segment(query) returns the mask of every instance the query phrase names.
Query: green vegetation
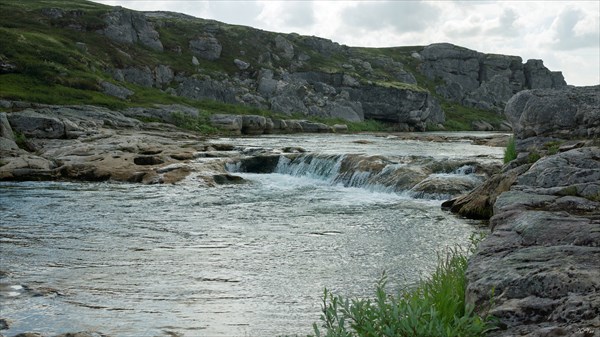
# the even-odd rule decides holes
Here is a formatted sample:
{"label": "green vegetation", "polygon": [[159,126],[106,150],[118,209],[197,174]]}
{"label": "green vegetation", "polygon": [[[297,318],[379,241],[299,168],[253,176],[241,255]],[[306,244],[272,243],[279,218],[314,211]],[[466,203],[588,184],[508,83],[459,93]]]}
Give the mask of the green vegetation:
{"label": "green vegetation", "polygon": [[514,136],[511,136],[508,141],[507,147],[506,148],[504,152],[504,162],[505,164],[517,158],[516,144]]}
{"label": "green vegetation", "polygon": [[316,337],[352,337],[356,336],[367,337],[392,336],[428,337],[435,336],[484,336],[486,332],[493,327],[493,317],[481,317],[474,313],[473,307],[465,302],[467,255],[473,251],[474,245],[469,250],[453,249],[439,258],[438,266],[431,277],[421,282],[415,289],[400,291],[396,297],[385,291],[386,281],[385,274],[376,285],[375,299],[354,299],[350,300],[339,295],[335,295],[325,289],[323,296],[321,326],[316,323],[313,326]]}
{"label": "green vegetation", "polygon": [[443,126],[449,131],[463,131],[472,130],[472,123],[481,120],[486,121],[496,127],[504,120],[500,114],[475,108],[468,107],[452,102],[443,102],[441,105],[446,115],[446,122]]}
{"label": "green vegetation", "polygon": [[531,165],[532,164],[538,161],[541,157],[541,156],[538,152],[534,151],[533,151],[529,153],[528,157],[528,161]]}
{"label": "green vegetation", "polygon": [[[496,114],[447,102],[434,92],[440,80],[430,80],[419,72],[420,61],[410,55],[423,47],[415,46],[387,48],[364,48],[343,46],[331,49],[326,55],[313,48],[321,42],[312,37],[290,34],[285,37],[294,45],[295,54],[306,56],[309,60],[298,65],[289,59],[267,56],[267,62],[257,62],[266,55],[264,46],[272,47],[277,33],[260,31],[247,27],[224,24],[210,20],[185,18],[174,16],[147,19],[154,22],[164,48],[162,52],[149,49],[140,44],[129,45],[114,43],[97,32],[107,26],[101,17],[113,7],[82,0],[5,0],[0,3],[0,64],[11,70],[0,74],[0,99],[15,100],[51,104],[85,104],[101,106],[116,110],[136,106],[151,106],[155,104],[185,104],[201,109],[203,113],[255,114],[271,117],[279,117],[276,113],[246,106],[206,101],[197,101],[169,95],[160,90],[168,88],[145,88],[130,83],[116,82],[106,70],[113,69],[153,67],[158,64],[168,65],[174,72],[202,78],[205,74],[214,79],[222,79],[239,72],[233,61],[236,57],[253,64],[249,71],[256,71],[262,68],[278,69],[295,67],[295,71],[316,71],[350,75],[362,83],[371,83],[380,86],[417,91],[428,91],[440,101],[446,113],[445,130],[471,130],[472,120],[484,120],[496,126],[503,119]],[[192,65],[189,41],[210,30],[223,46],[221,57],[214,61],[198,58],[199,65]],[[104,94],[100,85],[102,81],[112,82],[136,92],[127,101]],[[377,122],[351,123],[340,121],[349,126],[349,131],[389,131],[389,125]],[[409,84],[398,81],[397,76],[387,65],[401,63],[404,70],[413,74],[419,84]],[[372,70],[365,71],[360,64],[360,59],[371,61]],[[61,15],[47,15],[50,8],[59,8],[64,11]],[[437,125],[429,125],[428,130],[439,129]],[[312,117],[301,116],[301,118],[317,121]],[[330,120],[328,124],[341,122]],[[345,66],[350,63],[355,69]]]}
{"label": "green vegetation", "polygon": [[14,136],[14,140],[18,147],[22,149],[28,150],[27,139],[27,138],[23,133],[17,132],[16,132]]}
{"label": "green vegetation", "polygon": [[544,144],[544,147],[546,151],[547,155],[553,155],[558,153],[561,145],[563,143],[560,141],[551,141],[553,142],[548,142]]}
{"label": "green vegetation", "polygon": [[197,131],[206,134],[215,134],[220,131],[210,125],[209,118],[207,114],[201,114],[196,117],[184,114],[180,112],[173,112],[172,116],[175,125],[181,128],[193,131]]}

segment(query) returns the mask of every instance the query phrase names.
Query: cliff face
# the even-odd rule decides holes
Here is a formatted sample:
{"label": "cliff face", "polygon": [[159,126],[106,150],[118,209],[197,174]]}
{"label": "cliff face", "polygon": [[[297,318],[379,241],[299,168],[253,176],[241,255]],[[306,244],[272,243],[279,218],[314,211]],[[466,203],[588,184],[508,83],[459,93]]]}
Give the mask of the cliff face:
{"label": "cliff face", "polygon": [[[493,215],[490,220],[492,232],[470,259],[467,275],[468,280],[467,299],[482,312],[491,314],[499,319],[500,328],[489,336],[599,336],[600,316],[600,163],[599,131],[600,113],[600,86],[566,88],[559,90],[543,89],[524,91],[511,98],[507,105],[505,112],[513,124],[517,140],[518,158],[505,166],[502,171],[482,187],[454,201],[453,209],[468,214],[476,211]],[[487,207],[493,209],[489,211],[481,211]]]}
{"label": "cliff face", "polygon": [[[485,54],[448,44],[437,44],[424,47],[378,48],[358,48],[345,46],[325,39],[294,34],[279,34],[166,12],[139,12],[80,1],[69,4],[68,8],[47,8],[43,2],[31,1],[27,5],[1,4],[4,49],[0,53],[0,76],[14,74],[80,90],[95,91],[126,102],[140,100],[147,90],[158,90],[164,94],[195,100],[206,99],[249,106],[285,114],[335,118],[353,121],[374,119],[398,124],[401,130],[424,130],[428,124],[438,124],[445,120],[444,112],[439,104],[446,101],[491,111],[500,111],[514,93],[527,88],[554,88],[566,85],[561,74],[549,72],[538,59],[523,63],[519,57]],[[3,99],[19,99],[18,95],[2,94]]]}

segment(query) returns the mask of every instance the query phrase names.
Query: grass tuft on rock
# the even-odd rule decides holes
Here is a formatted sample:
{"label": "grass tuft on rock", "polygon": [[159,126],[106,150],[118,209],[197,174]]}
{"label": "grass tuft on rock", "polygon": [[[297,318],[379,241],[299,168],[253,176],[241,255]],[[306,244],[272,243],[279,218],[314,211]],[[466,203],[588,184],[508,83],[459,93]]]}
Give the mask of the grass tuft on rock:
{"label": "grass tuft on rock", "polygon": [[517,158],[516,143],[514,136],[513,136],[511,137],[510,137],[506,148],[504,152],[504,162],[505,164]]}
{"label": "grass tuft on rock", "polygon": [[325,289],[323,295],[321,325],[313,324],[315,337],[350,337],[359,336],[363,337],[394,336],[428,337],[433,336],[482,336],[494,326],[492,317],[481,317],[474,312],[473,307],[465,302],[467,257],[473,250],[474,245],[467,250],[458,248],[451,249],[445,254],[440,255],[438,265],[431,277],[422,281],[415,289],[401,291],[395,296],[386,292],[385,288],[387,281],[385,274],[376,284],[375,299],[348,299],[340,295],[336,295]]}

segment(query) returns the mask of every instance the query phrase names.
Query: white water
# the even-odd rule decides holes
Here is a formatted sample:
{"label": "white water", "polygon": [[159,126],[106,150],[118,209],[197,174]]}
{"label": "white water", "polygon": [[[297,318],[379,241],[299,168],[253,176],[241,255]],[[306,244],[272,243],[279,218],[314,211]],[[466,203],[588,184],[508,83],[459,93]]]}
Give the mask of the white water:
{"label": "white water", "polygon": [[[27,331],[38,331],[49,335],[79,331],[97,331],[113,336],[269,336],[310,333],[312,323],[318,321],[320,298],[324,287],[348,296],[371,296],[375,282],[383,271],[387,271],[392,287],[409,286],[430,273],[436,261],[436,252],[445,247],[466,243],[476,227],[439,209],[439,201],[413,199],[403,194],[355,187],[364,185],[364,173],[355,173],[347,184],[335,183],[336,160],[332,165],[281,169],[280,173],[262,174],[240,173],[250,184],[203,188],[192,184],[153,186],[101,183],[0,183],[0,276],[0,317],[11,321],[10,329],[1,332],[8,336]],[[353,152],[370,154],[366,145],[354,144]],[[264,138],[243,140],[247,146],[260,145]],[[341,142],[329,137],[321,138],[321,148],[328,151],[327,141]],[[403,143],[392,140],[397,152],[403,152]],[[288,139],[288,143],[302,141],[303,137]]]}

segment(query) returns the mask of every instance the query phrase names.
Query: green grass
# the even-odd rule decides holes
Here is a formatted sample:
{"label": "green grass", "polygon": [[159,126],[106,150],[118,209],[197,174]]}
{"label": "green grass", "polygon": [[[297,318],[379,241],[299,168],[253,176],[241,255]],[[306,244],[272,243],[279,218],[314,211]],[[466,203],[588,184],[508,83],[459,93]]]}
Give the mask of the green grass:
{"label": "green grass", "polygon": [[374,299],[350,299],[330,293],[326,288],[323,295],[321,322],[320,327],[316,322],[313,326],[315,336],[340,337],[352,337],[356,336],[367,337],[392,336],[400,337],[463,336],[475,337],[482,336],[493,327],[493,317],[481,317],[474,313],[473,307],[465,302],[467,255],[473,251],[472,247],[468,250],[456,248],[440,256],[437,268],[431,276],[420,283],[415,289],[401,291],[396,295],[391,295],[385,291],[387,281],[385,274],[377,284]]}
{"label": "green grass", "polygon": [[[266,116],[279,116],[275,113],[245,106],[206,101],[196,101],[171,96],[153,88],[144,88],[131,84],[117,83],[136,92],[126,101],[102,94],[99,82],[112,80],[104,69],[149,66],[152,70],[157,64],[169,65],[174,72],[189,76],[199,73],[219,79],[239,72],[232,60],[239,58],[251,63],[250,72],[265,68],[290,68],[291,60],[273,58],[271,64],[258,64],[258,58],[265,53],[265,46],[272,46],[276,33],[262,31],[242,26],[228,25],[205,19],[151,18],[164,46],[164,52],[152,51],[140,44],[127,45],[115,43],[95,31],[104,29],[105,24],[101,17],[113,7],[82,0],[6,0],[0,2],[0,62],[15,65],[15,73],[0,75],[0,98],[50,104],[92,104],[117,109],[134,106],[151,106],[155,104],[187,104],[212,113],[251,114]],[[343,73],[353,76],[362,83],[373,83],[380,86],[417,91],[428,91],[441,102],[446,115],[445,129],[450,131],[471,130],[471,123],[476,120],[483,120],[497,126],[503,118],[493,113],[446,102],[435,94],[435,87],[441,81],[428,79],[418,71],[420,61],[411,56],[412,52],[421,48],[417,46],[382,48],[341,47],[330,55],[322,55],[306,43],[311,37],[282,34],[293,44],[296,54],[305,53],[312,58],[295,71],[319,71],[329,73]],[[192,54],[188,47],[189,41],[203,32],[212,29],[223,47],[221,57],[213,62],[198,57],[200,65],[196,67],[191,62]],[[403,64],[404,69],[415,75],[418,85],[398,82],[389,71],[373,60],[385,56]],[[389,125],[375,122],[350,123],[344,121],[351,131],[390,131]],[[359,67],[352,71],[342,68],[343,63],[352,63],[352,58],[370,61],[373,69],[370,73]],[[42,9],[60,8],[66,11],[62,18],[51,18],[42,14]],[[87,51],[75,48],[77,42],[86,43]]]}
{"label": "green grass", "polygon": [[496,127],[505,119],[502,116],[496,113],[480,109],[463,106],[457,103],[449,102],[440,103],[446,115],[446,121],[443,126],[449,131],[467,131],[472,130],[472,123],[479,120],[485,121]]}
{"label": "green grass", "polygon": [[507,146],[504,152],[504,158],[503,160],[505,164],[517,158],[516,144],[514,136],[511,136],[508,141]]}

